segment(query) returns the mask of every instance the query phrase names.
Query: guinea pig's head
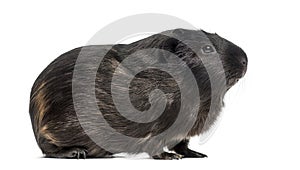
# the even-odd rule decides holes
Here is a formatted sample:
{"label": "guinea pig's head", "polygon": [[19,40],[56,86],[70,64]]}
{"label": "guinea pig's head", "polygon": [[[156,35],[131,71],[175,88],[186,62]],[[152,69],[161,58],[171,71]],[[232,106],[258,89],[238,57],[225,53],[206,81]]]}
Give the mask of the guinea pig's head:
{"label": "guinea pig's head", "polygon": [[206,35],[210,40],[214,46],[216,50],[220,56],[225,72],[227,84],[227,86],[231,87],[232,86],[240,79],[244,76],[247,70],[247,67],[248,61],[246,53],[239,47],[231,42],[223,38],[216,34],[213,34],[205,32]]}

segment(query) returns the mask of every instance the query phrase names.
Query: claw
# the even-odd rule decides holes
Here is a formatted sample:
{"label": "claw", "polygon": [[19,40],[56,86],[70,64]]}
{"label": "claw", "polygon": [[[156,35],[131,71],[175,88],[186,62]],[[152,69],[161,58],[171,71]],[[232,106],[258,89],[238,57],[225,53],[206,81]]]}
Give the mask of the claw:
{"label": "claw", "polygon": [[81,158],[80,157],[80,153],[81,152],[77,151],[77,159]]}
{"label": "claw", "polygon": [[82,152],[83,159],[86,159],[86,151],[84,149]]}

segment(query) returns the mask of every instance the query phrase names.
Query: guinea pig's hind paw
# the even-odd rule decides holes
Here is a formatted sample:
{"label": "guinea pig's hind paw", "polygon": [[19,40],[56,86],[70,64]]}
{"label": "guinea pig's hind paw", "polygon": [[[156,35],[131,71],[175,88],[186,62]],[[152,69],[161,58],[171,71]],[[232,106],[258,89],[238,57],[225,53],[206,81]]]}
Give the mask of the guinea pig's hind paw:
{"label": "guinea pig's hind paw", "polygon": [[55,153],[50,153],[46,154],[46,157],[55,158],[73,158],[78,159],[83,158],[84,160],[87,156],[87,150],[80,148],[74,147],[76,148],[73,148],[63,149]]}
{"label": "guinea pig's hind paw", "polygon": [[77,157],[77,159],[81,158],[85,159],[86,157],[86,153],[88,152],[84,149],[79,149],[78,151],[77,149],[77,154],[75,154]]}
{"label": "guinea pig's hind paw", "polygon": [[73,155],[71,157],[79,159],[81,158],[86,159],[87,151],[85,149],[75,148],[73,149],[75,150],[71,151],[71,155]]}
{"label": "guinea pig's hind paw", "polygon": [[153,159],[168,160],[170,160],[177,159],[177,160],[182,158],[183,156],[179,154],[175,153],[172,153],[164,152],[158,155],[152,156]]}

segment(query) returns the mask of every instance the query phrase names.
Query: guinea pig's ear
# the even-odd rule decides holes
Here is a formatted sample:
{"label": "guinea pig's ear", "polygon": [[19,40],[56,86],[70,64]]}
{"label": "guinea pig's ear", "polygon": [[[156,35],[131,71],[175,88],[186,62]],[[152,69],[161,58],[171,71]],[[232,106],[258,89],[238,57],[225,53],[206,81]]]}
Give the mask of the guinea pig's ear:
{"label": "guinea pig's ear", "polygon": [[167,63],[168,59],[170,58],[171,54],[176,54],[177,52],[176,53],[178,46],[178,44],[181,42],[175,38],[169,37],[167,38],[163,41],[163,42],[160,47],[161,51],[162,50],[167,52],[159,52],[158,59],[159,62],[163,63]]}
{"label": "guinea pig's ear", "polygon": [[167,39],[166,39],[163,44],[163,49],[168,51],[172,53],[175,53],[178,45],[180,42],[180,41],[175,38],[171,37]]}

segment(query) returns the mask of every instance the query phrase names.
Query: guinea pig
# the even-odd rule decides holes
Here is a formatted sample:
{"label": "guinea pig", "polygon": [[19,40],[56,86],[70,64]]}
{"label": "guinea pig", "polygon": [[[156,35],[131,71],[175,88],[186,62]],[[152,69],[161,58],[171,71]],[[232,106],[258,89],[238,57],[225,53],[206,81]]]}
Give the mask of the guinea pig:
{"label": "guinea pig", "polygon": [[[123,152],[132,153],[147,152],[153,159],[203,158],[208,156],[188,148],[190,138],[208,131],[218,117],[222,109],[224,94],[246,74],[248,60],[246,54],[241,48],[216,34],[212,34],[201,30],[174,29],[163,32],[129,44],[99,45],[86,46],[74,49],[61,55],[46,67],[36,80],[31,90],[29,110],[34,134],[38,145],[46,157],[59,158],[112,158],[114,154]],[[139,115],[134,112],[147,113],[148,116]],[[158,107],[162,102],[164,106],[162,109]],[[96,123],[100,118],[106,121]],[[123,100],[127,95],[129,102]],[[196,89],[190,86],[194,82]],[[153,93],[156,89],[160,89],[157,93]],[[170,152],[165,151],[164,148],[168,148]],[[173,71],[168,74],[168,69]],[[148,53],[142,53],[149,49]],[[129,109],[135,108],[135,112]],[[184,112],[179,112],[184,108]],[[126,117],[122,112],[126,113]]]}

